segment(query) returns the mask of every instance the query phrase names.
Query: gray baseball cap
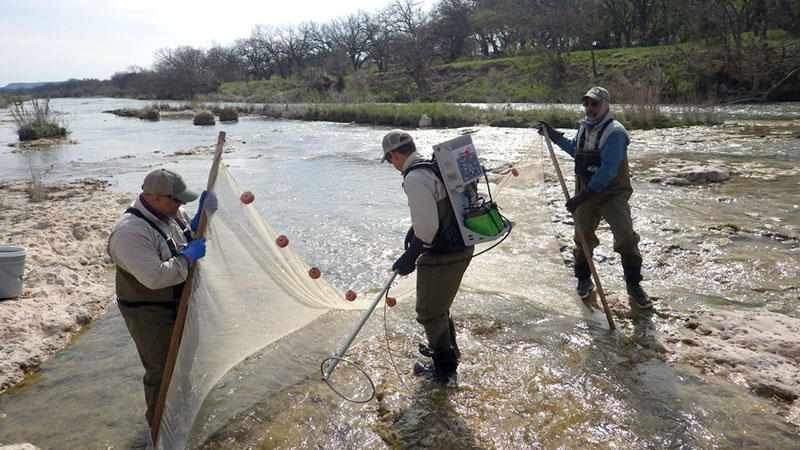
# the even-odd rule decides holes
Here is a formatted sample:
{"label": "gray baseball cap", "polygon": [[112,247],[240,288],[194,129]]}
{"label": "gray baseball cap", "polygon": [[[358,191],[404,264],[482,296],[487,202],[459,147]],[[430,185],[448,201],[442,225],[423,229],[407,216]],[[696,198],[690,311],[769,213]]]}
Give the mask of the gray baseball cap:
{"label": "gray baseball cap", "polygon": [[168,169],[156,169],[148,174],[145,178],[142,187],[142,191],[147,194],[153,194],[165,196],[187,203],[195,200],[200,196],[197,192],[188,188],[180,175]]}
{"label": "gray baseball cap", "polygon": [[604,88],[599,86],[595,86],[590,88],[587,92],[581,99],[582,100],[588,97],[597,100],[604,100],[610,104],[610,95],[608,91]]}
{"label": "gray baseball cap", "polygon": [[382,144],[384,154],[380,162],[384,162],[388,153],[408,143],[413,142],[413,138],[408,133],[401,129],[393,129],[384,136]]}

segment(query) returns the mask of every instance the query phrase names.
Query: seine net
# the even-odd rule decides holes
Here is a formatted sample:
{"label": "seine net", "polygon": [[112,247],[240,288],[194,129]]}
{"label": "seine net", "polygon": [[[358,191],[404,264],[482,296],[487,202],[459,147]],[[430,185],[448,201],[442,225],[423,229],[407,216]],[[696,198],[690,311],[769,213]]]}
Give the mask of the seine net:
{"label": "seine net", "polygon": [[[220,402],[236,403],[236,396],[251,396],[242,402],[253,402],[253,396],[267,397],[305,379],[319,376],[319,362],[337,350],[357,321],[358,310],[368,307],[369,293],[353,303],[344,301],[344,293],[322,278],[312,279],[308,274],[309,266],[289,247],[280,248],[276,243],[277,234],[254,205],[240,202],[242,191],[225,165],[221,164],[214,187],[219,203],[219,210],[211,216],[206,233],[208,240],[206,256],[199,263],[195,275],[181,344],[167,396],[156,447],[160,449],[181,449],[198,445],[240,410],[221,408]],[[548,276],[565,272],[556,241],[545,237],[552,235],[542,177],[542,162],[535,152],[530,152],[518,163],[519,177],[512,177],[510,173],[498,179],[492,191],[508,219],[517,222],[512,233],[502,245],[473,260],[461,286],[462,292],[487,292],[533,299],[569,297],[563,286],[554,286]],[[395,281],[390,294],[401,302],[414,294],[415,279],[413,275]],[[232,377],[256,379],[245,389],[226,388],[226,381]],[[559,304],[558,313],[582,315],[577,305]],[[518,271],[530,267],[534,257],[537,268],[521,278]],[[476,252],[495,244],[491,242],[477,247]]]}
{"label": "seine net", "polygon": [[313,280],[308,274],[309,267],[289,246],[281,248],[276,243],[277,234],[253,204],[244,204],[240,199],[242,191],[225,165],[221,164],[213,190],[219,201],[219,210],[210,217],[205,235],[208,239],[206,256],[199,262],[194,278],[184,330],[164,409],[156,449],[184,449],[189,442],[194,424],[204,400],[215,385],[229,370],[255,352],[305,326],[332,309],[360,309],[365,307],[364,302],[346,302],[342,291],[333,286],[322,277]]}

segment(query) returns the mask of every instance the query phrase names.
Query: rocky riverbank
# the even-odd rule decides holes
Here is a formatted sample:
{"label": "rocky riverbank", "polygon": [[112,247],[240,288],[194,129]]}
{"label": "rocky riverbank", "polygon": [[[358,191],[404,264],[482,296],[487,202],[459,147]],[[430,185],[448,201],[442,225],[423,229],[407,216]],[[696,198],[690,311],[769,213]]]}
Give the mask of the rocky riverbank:
{"label": "rocky riverbank", "polygon": [[113,300],[113,283],[109,281],[110,260],[106,254],[105,248],[109,230],[119,215],[123,205],[131,200],[129,196],[106,190],[107,182],[94,179],[44,184],[35,187],[31,180],[0,183],[0,245],[24,247],[27,251],[23,290],[19,298],[0,300],[0,393],[22,380],[26,372],[33,370],[43,361],[66,346],[80,329],[102,314]]}

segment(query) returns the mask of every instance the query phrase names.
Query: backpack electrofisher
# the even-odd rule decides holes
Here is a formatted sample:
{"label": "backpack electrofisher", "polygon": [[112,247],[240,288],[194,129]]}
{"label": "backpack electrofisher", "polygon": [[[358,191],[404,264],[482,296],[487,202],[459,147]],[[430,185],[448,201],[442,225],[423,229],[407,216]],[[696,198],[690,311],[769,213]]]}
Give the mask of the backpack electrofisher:
{"label": "backpack electrofisher", "polygon": [[508,232],[513,223],[504,218],[499,212],[497,206],[491,199],[487,202],[483,197],[478,194],[478,181],[485,176],[478,159],[477,153],[470,134],[466,134],[433,146],[434,158],[439,168],[442,180],[448,193],[464,242],[468,246],[494,240]]}

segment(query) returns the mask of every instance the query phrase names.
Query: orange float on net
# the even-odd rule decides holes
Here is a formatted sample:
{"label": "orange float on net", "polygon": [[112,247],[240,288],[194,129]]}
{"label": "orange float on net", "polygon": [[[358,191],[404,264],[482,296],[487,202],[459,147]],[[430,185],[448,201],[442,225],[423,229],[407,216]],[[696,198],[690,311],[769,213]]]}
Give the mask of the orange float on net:
{"label": "orange float on net", "polygon": [[283,248],[289,245],[289,239],[284,235],[279,235],[276,239],[276,243],[279,247]]}
{"label": "orange float on net", "polygon": [[241,202],[245,204],[249,204],[253,202],[254,200],[254,194],[250,191],[244,191],[240,197]]}
{"label": "orange float on net", "polygon": [[315,267],[311,267],[308,272],[309,276],[313,279],[316,279],[320,277],[321,276],[321,272],[319,268]]}
{"label": "orange float on net", "polygon": [[345,295],[346,300],[351,302],[355,300],[357,297],[357,293],[352,290],[348,290]]}
{"label": "orange float on net", "polygon": [[392,307],[394,307],[396,304],[396,298],[392,297],[388,297],[387,296],[386,301],[387,306]]}

